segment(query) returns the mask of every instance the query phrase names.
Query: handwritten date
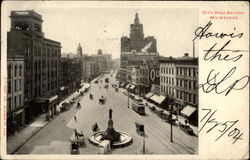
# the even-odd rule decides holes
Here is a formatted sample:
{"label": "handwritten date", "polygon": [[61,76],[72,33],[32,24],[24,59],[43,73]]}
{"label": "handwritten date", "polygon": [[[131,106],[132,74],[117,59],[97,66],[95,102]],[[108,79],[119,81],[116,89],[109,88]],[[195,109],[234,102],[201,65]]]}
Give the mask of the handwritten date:
{"label": "handwritten date", "polygon": [[217,110],[212,111],[212,109],[203,108],[202,111],[206,111],[207,113],[201,120],[200,122],[204,122],[199,131],[200,133],[207,125],[208,129],[207,128],[206,133],[208,133],[212,131],[217,131],[221,134],[214,140],[217,141],[224,136],[230,137],[234,138],[232,139],[234,140],[232,144],[240,140],[243,140],[242,135],[243,137],[243,134],[238,128],[234,127],[239,121],[240,120],[230,120],[223,122],[218,122],[215,117],[215,112],[216,114]]}

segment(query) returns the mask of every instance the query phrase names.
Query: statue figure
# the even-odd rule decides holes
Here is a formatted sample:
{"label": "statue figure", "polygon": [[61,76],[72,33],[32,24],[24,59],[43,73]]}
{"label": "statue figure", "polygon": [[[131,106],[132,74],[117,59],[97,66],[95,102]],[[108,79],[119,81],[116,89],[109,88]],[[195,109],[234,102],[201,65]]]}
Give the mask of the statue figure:
{"label": "statue figure", "polygon": [[113,112],[111,108],[109,110],[109,119],[112,119],[112,112]]}

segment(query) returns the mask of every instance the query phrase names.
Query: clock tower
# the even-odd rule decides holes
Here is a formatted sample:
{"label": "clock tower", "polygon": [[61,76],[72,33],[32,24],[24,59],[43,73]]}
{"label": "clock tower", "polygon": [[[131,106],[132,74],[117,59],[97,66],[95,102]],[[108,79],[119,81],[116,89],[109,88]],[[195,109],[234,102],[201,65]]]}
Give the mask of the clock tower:
{"label": "clock tower", "polygon": [[134,24],[131,24],[130,27],[130,36],[131,46],[131,50],[136,50],[137,52],[141,51],[141,50],[144,46],[144,37],[143,28],[143,24],[140,24],[139,17],[138,18],[138,13],[135,14]]}

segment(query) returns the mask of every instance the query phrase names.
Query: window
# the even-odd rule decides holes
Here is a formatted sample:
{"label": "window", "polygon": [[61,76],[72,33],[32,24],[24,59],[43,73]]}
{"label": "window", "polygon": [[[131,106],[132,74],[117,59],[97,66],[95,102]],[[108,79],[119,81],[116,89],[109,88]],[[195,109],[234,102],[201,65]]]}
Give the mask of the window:
{"label": "window", "polygon": [[38,47],[38,56],[41,56],[41,47]]}
{"label": "window", "polygon": [[20,65],[19,68],[19,75],[21,78],[22,74],[22,65]]}
{"label": "window", "polygon": [[15,72],[14,70],[15,74],[15,78],[17,75],[17,66],[15,66]]}
{"label": "window", "polygon": [[19,81],[19,90],[22,90],[22,83],[20,78]]}
{"label": "window", "polygon": [[15,96],[14,99],[14,105],[13,109],[15,109],[17,106],[17,96]]}
{"label": "window", "polygon": [[23,105],[22,104],[22,97],[23,96],[19,95],[19,106]]}
{"label": "window", "polygon": [[10,95],[11,91],[11,80],[8,80],[8,92]]}
{"label": "window", "polygon": [[15,80],[14,83],[15,91],[17,91],[17,80]]}
{"label": "window", "polygon": [[11,111],[12,101],[11,97],[10,96],[7,100],[7,104],[8,108],[7,107],[7,112],[10,112]]}
{"label": "window", "polygon": [[193,98],[193,103],[196,104],[196,95],[194,93]]}
{"label": "window", "polygon": [[37,47],[34,47],[34,56],[37,56]]}
{"label": "window", "polygon": [[197,89],[197,85],[195,80],[193,83],[193,88],[194,90]]}

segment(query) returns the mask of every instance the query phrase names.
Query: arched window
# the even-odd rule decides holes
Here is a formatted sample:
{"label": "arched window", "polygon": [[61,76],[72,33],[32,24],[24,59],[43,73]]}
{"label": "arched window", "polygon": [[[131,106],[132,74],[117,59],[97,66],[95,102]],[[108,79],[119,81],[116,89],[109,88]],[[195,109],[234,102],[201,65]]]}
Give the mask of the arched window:
{"label": "arched window", "polygon": [[8,66],[8,79],[11,79],[12,77],[12,67],[10,63]]}
{"label": "arched window", "polygon": [[19,75],[21,78],[22,74],[22,65],[20,65],[19,68]]}

